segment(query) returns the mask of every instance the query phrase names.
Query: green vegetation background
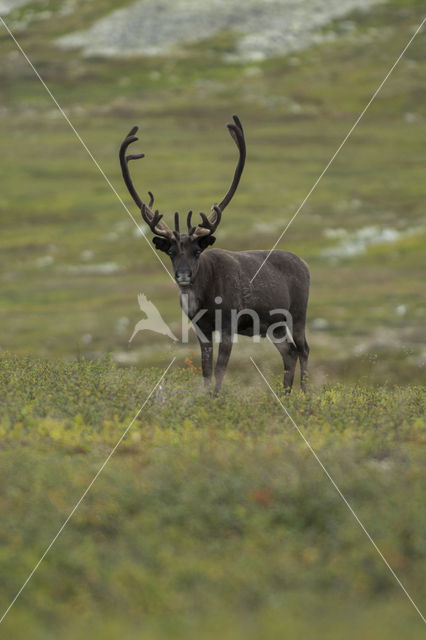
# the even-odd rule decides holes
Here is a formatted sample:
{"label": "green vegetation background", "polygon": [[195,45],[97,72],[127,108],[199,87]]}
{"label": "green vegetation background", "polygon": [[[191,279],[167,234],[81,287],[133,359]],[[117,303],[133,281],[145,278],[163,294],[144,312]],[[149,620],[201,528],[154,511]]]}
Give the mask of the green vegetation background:
{"label": "green vegetation background", "polygon": [[[128,337],[140,316],[136,296],[144,291],[176,331],[180,323],[176,289],[73,134],[5,31],[0,32],[1,69],[0,248],[2,294],[0,346],[17,355],[3,354],[0,361],[2,386],[0,434],[0,602],[5,608],[174,354],[178,363],[150,402],[0,629],[12,638],[140,637],[157,638],[227,637],[380,638],[421,637],[420,619],[247,359],[253,354],[279,391],[280,360],[269,345],[238,344],[221,401],[206,397],[199,388],[198,354],[155,335],[139,334],[129,348]],[[285,403],[419,606],[424,600],[424,386],[424,219],[425,56],[423,34],[414,43],[280,244],[307,259],[313,273],[309,326],[312,389],[306,398],[297,392]],[[343,22],[333,24],[337,39],[293,56],[248,65],[224,64],[221,57],[235,46],[232,32],[180,50],[174,57],[118,60],[84,59],[77,52],[61,52],[52,43],[55,37],[84,26],[112,8],[107,0],[79,3],[76,13],[60,17],[61,2],[50,0],[18,9],[7,18],[11,27],[28,17],[29,25],[16,36],[132,212],[137,215],[121,182],[117,156],[119,142],[135,122],[141,126],[140,150],[148,155],[133,168],[140,191],[154,190],[161,212],[207,210],[229,185],[236,153],[223,125],[238,112],[247,130],[248,160],[242,183],[218,233],[218,245],[229,249],[270,248],[423,17],[418,2],[390,2],[366,14],[353,14],[356,32],[348,35]],[[365,254],[332,263],[322,252],[340,242],[323,234],[324,228],[354,230],[374,225],[406,232],[395,243],[372,246]],[[36,13],[48,8],[54,15],[40,22]],[[110,351],[112,358],[90,361]],[[109,264],[112,273],[98,273]]]}
{"label": "green vegetation background", "polygon": [[[139,149],[148,155],[133,166],[133,174],[140,193],[152,190],[162,213],[206,210],[223,195],[231,179],[237,154],[224,126],[234,112],[239,114],[247,131],[248,159],[242,182],[218,232],[217,246],[232,249],[271,248],[422,18],[416,4],[396,2],[351,17],[357,28],[348,34],[343,23],[332,25],[337,39],[293,56],[247,65],[225,64],[222,57],[235,46],[233,33],[224,33],[212,40],[183,48],[172,57],[116,60],[84,59],[76,51],[61,52],[52,43],[55,37],[87,24],[112,6],[107,2],[79,3],[75,13],[60,17],[61,2],[50,1],[14,11],[7,19],[13,28],[33,12],[29,26],[15,34],[136,219],[141,218],[122,183],[117,155],[119,144],[134,123],[141,125]],[[111,352],[118,361],[142,366],[167,363],[172,347],[168,338],[142,332],[128,345],[134,324],[142,317],[136,297],[142,291],[153,301],[178,335],[181,328],[177,289],[117,199],[4,29],[0,34],[1,168],[0,210],[2,221],[1,245],[2,297],[0,346],[16,353],[34,353],[41,356],[92,357]],[[426,184],[424,179],[425,85],[424,37],[419,35],[280,243],[307,260],[313,276],[308,325],[314,383],[367,376],[373,382],[424,382],[424,207]],[[353,231],[373,226],[404,232],[396,242],[371,246],[365,254],[333,263],[321,253],[343,241],[323,234],[325,229]],[[231,365],[236,376],[244,370],[252,342],[242,340],[234,352]],[[281,360],[269,344],[261,344],[255,350],[278,373]],[[40,5],[54,13],[47,21],[35,20]],[[189,348],[172,349],[183,359]]]}

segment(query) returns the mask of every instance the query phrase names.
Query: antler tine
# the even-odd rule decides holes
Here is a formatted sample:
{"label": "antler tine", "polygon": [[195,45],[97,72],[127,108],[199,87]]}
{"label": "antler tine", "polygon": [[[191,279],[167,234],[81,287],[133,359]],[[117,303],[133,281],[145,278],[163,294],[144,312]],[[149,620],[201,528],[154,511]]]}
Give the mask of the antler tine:
{"label": "antler tine", "polygon": [[234,177],[230,187],[227,193],[219,205],[220,210],[223,211],[231,200],[237,188],[244,168],[246,156],[246,148],[243,128],[240,120],[237,115],[233,115],[234,123],[226,125],[230,134],[238,148],[239,152],[239,159],[234,173]]}
{"label": "antler tine", "polygon": [[[145,154],[143,153],[139,154],[130,154],[126,156],[126,162],[127,162],[131,160],[139,159],[145,157]],[[136,138],[135,136],[129,143],[130,145],[130,143],[138,140],[137,136]]]}
{"label": "antler tine", "polygon": [[179,235],[180,231],[180,228],[179,213],[176,211],[174,215],[175,230]]}
{"label": "antler tine", "polygon": [[216,214],[216,219],[214,229],[215,230],[219,224],[221,220],[222,214],[222,210],[219,205],[215,204],[214,203],[213,208]]}
{"label": "antler tine", "polygon": [[187,217],[187,221],[188,235],[193,235],[196,229],[196,227],[191,224],[192,214],[193,213],[191,209],[188,213]]}
{"label": "antler tine", "polygon": [[212,213],[208,216],[202,212],[199,213],[202,219],[202,223],[198,225],[197,229],[195,231],[195,236],[200,237],[198,236],[210,235],[214,233],[219,224],[221,220],[222,213],[218,205],[216,203],[212,208]]}
{"label": "antler tine", "polygon": [[200,212],[200,216],[202,219],[202,223],[198,226],[209,230],[211,230],[213,225],[212,224],[209,220],[207,216],[202,212]]}
{"label": "antler tine", "polygon": [[177,212],[175,212],[174,217],[175,229],[173,232],[173,234],[177,241],[181,240],[180,239],[180,228],[179,213]]}
{"label": "antler tine", "polygon": [[138,126],[134,126],[129,132],[123,141],[120,147],[119,156],[123,178],[129,192],[138,208],[140,208],[142,216],[144,220],[155,234],[167,237],[172,237],[172,232],[164,222],[160,222],[162,217],[158,215],[158,211],[154,214],[151,209],[154,201],[154,197],[151,192],[148,192],[150,196],[150,201],[148,206],[142,201],[133,184],[130,174],[128,165],[129,161],[145,157],[145,154],[133,154],[125,155],[129,145],[138,140],[136,134],[138,130]]}
{"label": "antler tine", "polygon": [[[210,233],[214,232],[218,226],[221,220],[222,214],[222,212],[220,208],[217,204],[214,204],[212,208],[213,210],[211,214],[207,217],[210,227]],[[216,213],[214,222],[212,222],[213,213]]]}
{"label": "antler tine", "polygon": [[148,207],[142,203],[141,209],[141,213],[142,217],[153,233],[156,235],[171,238],[171,231],[164,222],[159,226],[161,219],[162,221],[163,216],[157,209],[155,213],[149,212]]}

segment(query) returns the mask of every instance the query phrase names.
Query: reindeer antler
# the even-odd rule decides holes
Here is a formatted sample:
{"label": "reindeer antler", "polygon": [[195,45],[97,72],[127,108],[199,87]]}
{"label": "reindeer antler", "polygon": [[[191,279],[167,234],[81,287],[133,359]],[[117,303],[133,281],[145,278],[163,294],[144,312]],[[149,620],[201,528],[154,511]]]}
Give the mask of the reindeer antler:
{"label": "reindeer antler", "polygon": [[127,135],[120,147],[119,155],[123,178],[130,194],[138,207],[141,211],[142,217],[148,225],[153,233],[157,235],[172,238],[173,233],[166,223],[161,221],[162,217],[156,209],[155,213],[151,210],[154,200],[154,195],[149,191],[148,193],[150,197],[149,205],[143,203],[134,186],[130,174],[128,164],[129,161],[145,157],[145,154],[132,154],[125,156],[128,146],[139,139],[135,135],[138,130],[138,126],[134,126]]}
{"label": "reindeer antler", "polygon": [[240,120],[237,115],[233,115],[233,123],[227,125],[229,132],[239,151],[239,157],[232,182],[226,194],[220,203],[213,206],[211,212],[208,216],[200,212],[203,222],[195,229],[194,236],[210,235],[215,231],[220,222],[222,213],[231,200],[236,191],[244,168],[246,156],[246,148],[243,128]]}
{"label": "reindeer antler", "polygon": [[142,217],[149,227],[154,234],[160,236],[170,238],[172,233],[171,231],[164,222],[161,222],[163,216],[157,209],[153,214],[143,202],[141,208],[141,213]]}
{"label": "reindeer antler", "polygon": [[[187,221],[188,235],[198,237],[213,234],[221,220],[222,213],[231,200],[236,191],[244,168],[246,155],[246,148],[243,128],[238,116],[233,115],[233,123],[227,125],[229,132],[239,151],[239,157],[232,182],[225,196],[219,204],[214,204],[209,215],[200,212],[202,222],[196,227],[191,225],[192,211],[188,212]],[[120,161],[123,178],[130,194],[137,205],[141,210],[142,217],[154,234],[179,240],[180,236],[179,214],[175,212],[175,231],[171,230],[163,220],[158,211],[153,212],[152,208],[154,201],[154,197],[151,191],[147,191],[150,197],[148,206],[141,200],[133,184],[130,174],[128,165],[129,161],[145,157],[144,153],[126,155],[128,146],[139,139],[135,136],[139,128],[135,125],[127,135],[120,147]]]}
{"label": "reindeer antler", "polygon": [[221,209],[222,213],[231,200],[236,191],[244,168],[246,156],[246,148],[243,128],[240,120],[237,115],[233,115],[234,124],[227,124],[227,128],[239,151],[239,159],[234,174],[233,180],[228,191],[222,200],[219,205],[220,211]]}
{"label": "reindeer antler", "polygon": [[212,213],[208,216],[202,212],[199,213],[202,219],[202,223],[195,228],[190,235],[194,235],[194,237],[199,237],[208,235],[212,235],[218,226],[220,222],[222,214],[221,210],[216,203],[212,208]]}

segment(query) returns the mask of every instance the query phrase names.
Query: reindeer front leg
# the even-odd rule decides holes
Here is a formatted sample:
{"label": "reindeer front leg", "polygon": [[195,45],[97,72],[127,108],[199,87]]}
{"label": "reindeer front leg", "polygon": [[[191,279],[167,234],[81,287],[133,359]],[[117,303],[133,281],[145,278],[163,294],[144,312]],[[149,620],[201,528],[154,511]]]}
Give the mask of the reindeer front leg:
{"label": "reindeer front leg", "polygon": [[203,374],[204,383],[206,387],[210,386],[212,377],[213,359],[213,351],[212,334],[211,332],[207,334],[204,334],[207,341],[201,339],[201,337],[198,337],[200,345],[201,353],[202,372]]}
{"label": "reindeer front leg", "polygon": [[221,338],[219,345],[218,357],[215,368],[215,384],[214,395],[217,395],[221,387],[231,353],[232,347],[232,335],[222,333]]}

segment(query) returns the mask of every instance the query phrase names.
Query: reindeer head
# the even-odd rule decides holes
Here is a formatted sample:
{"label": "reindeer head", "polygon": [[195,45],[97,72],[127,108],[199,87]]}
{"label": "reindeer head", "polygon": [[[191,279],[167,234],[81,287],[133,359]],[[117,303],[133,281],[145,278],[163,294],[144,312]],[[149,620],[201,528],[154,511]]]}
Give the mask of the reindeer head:
{"label": "reindeer head", "polygon": [[123,177],[130,194],[140,210],[143,219],[155,235],[153,242],[158,250],[166,252],[170,257],[173,265],[176,281],[181,287],[188,286],[193,282],[199,267],[199,258],[202,252],[217,239],[213,235],[221,220],[222,212],[231,200],[238,186],[245,163],[246,150],[243,129],[239,118],[234,114],[232,124],[227,125],[229,131],[239,150],[239,159],[230,188],[220,204],[214,204],[209,215],[200,212],[202,222],[196,226],[192,226],[192,210],[187,214],[187,233],[181,233],[179,215],[177,211],[174,216],[174,230],[172,231],[162,219],[163,217],[158,210],[152,211],[154,195],[149,191],[150,200],[148,206],[143,202],[135,190],[129,171],[128,162],[135,159],[143,158],[145,154],[131,155],[126,155],[127,147],[139,139],[135,136],[138,126],[133,127],[122,143],[120,149],[120,161]]}

